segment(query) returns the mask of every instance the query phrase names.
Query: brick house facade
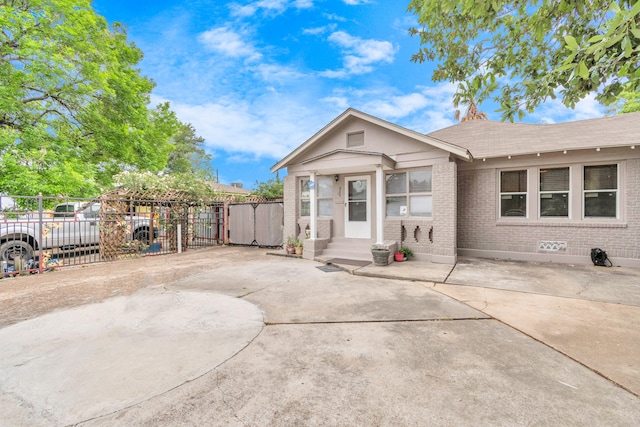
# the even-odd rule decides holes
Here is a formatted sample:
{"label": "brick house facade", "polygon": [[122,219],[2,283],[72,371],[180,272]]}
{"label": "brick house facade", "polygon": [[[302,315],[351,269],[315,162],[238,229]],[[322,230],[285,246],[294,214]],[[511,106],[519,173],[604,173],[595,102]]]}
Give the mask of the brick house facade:
{"label": "brick house facade", "polygon": [[411,248],[419,260],[454,264],[459,256],[469,256],[574,263],[590,263],[590,248],[604,248],[616,265],[640,266],[640,150],[635,145],[640,139],[640,112],[562,124],[538,125],[469,121],[424,135],[349,108],[273,167],[272,172],[287,167],[288,175],[284,181],[285,203],[284,235],[305,238],[304,256],[311,259],[322,255],[335,242],[364,242],[394,249],[404,245]]}

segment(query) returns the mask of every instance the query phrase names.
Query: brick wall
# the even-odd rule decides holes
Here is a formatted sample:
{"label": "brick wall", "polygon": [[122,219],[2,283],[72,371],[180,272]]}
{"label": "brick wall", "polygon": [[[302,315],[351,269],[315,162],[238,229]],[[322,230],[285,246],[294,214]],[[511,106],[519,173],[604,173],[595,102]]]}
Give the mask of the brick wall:
{"label": "brick wall", "polygon": [[433,164],[432,175],[433,201],[433,242],[432,255],[456,258],[457,236],[457,226],[456,222],[457,204],[457,164],[454,162],[446,162]]}
{"label": "brick wall", "polygon": [[297,181],[298,181],[295,176],[285,176],[283,185],[284,193],[284,223],[283,236],[286,241],[287,237],[296,235],[296,221],[297,219],[299,206],[298,201]]}
{"label": "brick wall", "polygon": [[[571,257],[571,261],[580,260],[588,262],[591,248],[598,247],[604,249],[615,264],[615,258],[640,260],[640,159],[632,159],[625,161],[622,169],[624,187],[618,190],[621,198],[622,221],[595,220],[586,221],[579,218],[567,221],[541,220],[537,219],[517,220],[498,220],[498,209],[497,169],[470,170],[460,171],[458,181],[458,227],[457,236],[459,248],[483,251],[502,251],[510,253],[546,254],[548,260],[563,262],[562,257]],[[540,241],[566,242],[566,249],[557,252],[540,250]],[[537,194],[531,194],[527,197],[537,197]],[[438,228],[435,224],[433,229],[437,232]]]}

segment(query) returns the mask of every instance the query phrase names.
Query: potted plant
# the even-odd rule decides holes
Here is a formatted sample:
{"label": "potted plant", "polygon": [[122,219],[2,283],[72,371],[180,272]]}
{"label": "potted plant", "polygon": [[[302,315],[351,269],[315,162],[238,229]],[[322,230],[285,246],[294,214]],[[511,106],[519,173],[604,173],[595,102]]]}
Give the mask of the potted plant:
{"label": "potted plant", "polygon": [[375,266],[384,266],[388,265],[390,250],[387,248],[376,245],[374,245],[371,249],[372,254]]}
{"label": "potted plant", "polygon": [[299,239],[295,239],[294,245],[295,249],[295,254],[300,256],[301,254],[302,256],[303,248],[303,241]]}
{"label": "potted plant", "polygon": [[413,251],[408,247],[404,246],[402,246],[395,255],[396,259],[398,262],[407,260],[408,258],[409,257],[413,257],[414,255]]}
{"label": "potted plant", "polygon": [[285,246],[286,254],[291,255],[295,253],[295,243],[297,239],[293,236],[289,236],[287,239]]}

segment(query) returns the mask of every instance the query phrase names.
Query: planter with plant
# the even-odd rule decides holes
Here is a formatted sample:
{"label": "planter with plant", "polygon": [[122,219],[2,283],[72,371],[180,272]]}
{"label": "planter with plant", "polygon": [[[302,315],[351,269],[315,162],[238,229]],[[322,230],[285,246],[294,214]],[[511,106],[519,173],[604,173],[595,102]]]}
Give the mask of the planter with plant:
{"label": "planter with plant", "polygon": [[296,239],[294,243],[295,250],[295,254],[300,256],[301,254],[302,256],[303,248],[303,241],[299,239]]}
{"label": "planter with plant", "polygon": [[285,246],[286,254],[291,255],[295,253],[295,244],[297,239],[293,236],[289,236],[286,241]]}
{"label": "planter with plant", "polygon": [[396,252],[395,257],[396,261],[400,262],[402,261],[406,261],[409,257],[413,257],[414,255],[413,251],[409,247],[403,246]]}
{"label": "planter with plant", "polygon": [[388,265],[389,259],[390,250],[387,248],[375,245],[374,245],[371,250],[375,266],[384,266]]}

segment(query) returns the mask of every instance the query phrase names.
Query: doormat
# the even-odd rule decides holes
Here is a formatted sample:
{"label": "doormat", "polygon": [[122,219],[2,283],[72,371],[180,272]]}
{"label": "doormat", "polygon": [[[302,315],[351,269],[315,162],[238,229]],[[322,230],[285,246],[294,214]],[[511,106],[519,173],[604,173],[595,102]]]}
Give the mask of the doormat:
{"label": "doormat", "polygon": [[372,263],[370,262],[372,261],[352,260],[340,258],[336,258],[326,261],[326,264],[337,264],[350,265],[362,267]]}
{"label": "doormat", "polygon": [[333,265],[325,265],[316,267],[322,271],[327,272],[334,272],[341,271],[341,269]]}

